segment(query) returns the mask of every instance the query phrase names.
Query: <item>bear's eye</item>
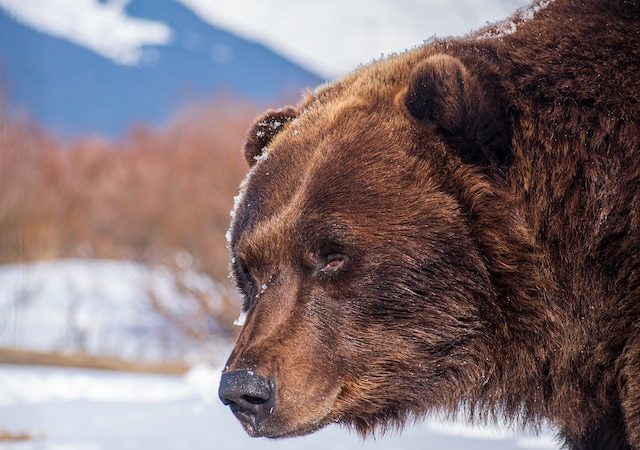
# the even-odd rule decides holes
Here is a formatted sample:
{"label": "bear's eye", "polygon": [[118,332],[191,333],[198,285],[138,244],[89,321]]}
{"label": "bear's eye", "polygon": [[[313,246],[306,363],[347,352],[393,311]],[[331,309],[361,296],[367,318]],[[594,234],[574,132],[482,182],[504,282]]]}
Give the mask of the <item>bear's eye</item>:
{"label": "bear's eye", "polygon": [[332,254],[324,258],[323,264],[320,271],[327,274],[334,273],[341,269],[344,265],[346,261],[346,257],[344,255],[336,254]]}

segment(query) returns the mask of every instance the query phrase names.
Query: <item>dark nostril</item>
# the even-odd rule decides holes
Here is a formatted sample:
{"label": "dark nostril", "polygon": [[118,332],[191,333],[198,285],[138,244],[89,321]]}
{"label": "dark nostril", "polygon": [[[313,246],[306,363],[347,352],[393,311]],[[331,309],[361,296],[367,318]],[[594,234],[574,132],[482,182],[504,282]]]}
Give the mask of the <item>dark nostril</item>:
{"label": "dark nostril", "polygon": [[266,399],[261,398],[248,395],[243,395],[242,394],[241,399],[248,403],[255,405],[259,405],[264,403],[268,401],[268,398]]}
{"label": "dark nostril", "polygon": [[251,418],[257,422],[273,411],[275,400],[274,383],[269,379],[256,374],[252,371],[248,370],[238,370],[222,373],[219,389],[219,397],[224,404],[230,406],[235,415],[244,420]]}

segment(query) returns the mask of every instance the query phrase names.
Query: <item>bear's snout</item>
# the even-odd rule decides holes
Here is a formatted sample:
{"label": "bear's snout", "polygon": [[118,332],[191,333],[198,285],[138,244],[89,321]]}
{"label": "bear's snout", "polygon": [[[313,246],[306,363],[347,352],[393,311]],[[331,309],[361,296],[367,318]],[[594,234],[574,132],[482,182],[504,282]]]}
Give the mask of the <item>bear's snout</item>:
{"label": "bear's snout", "polygon": [[218,392],[221,400],[224,404],[229,406],[234,415],[239,419],[249,434],[253,436],[262,436],[261,426],[266,418],[273,413],[275,406],[275,384],[273,380],[259,375],[249,369],[226,372],[222,374]]}

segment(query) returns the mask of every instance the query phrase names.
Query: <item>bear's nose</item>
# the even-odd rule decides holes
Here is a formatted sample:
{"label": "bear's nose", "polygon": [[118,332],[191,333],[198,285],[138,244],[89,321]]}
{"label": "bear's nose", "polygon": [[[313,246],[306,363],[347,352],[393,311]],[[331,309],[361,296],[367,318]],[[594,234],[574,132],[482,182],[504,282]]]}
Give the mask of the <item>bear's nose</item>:
{"label": "bear's nose", "polygon": [[266,417],[272,413],[275,405],[275,386],[272,380],[256,374],[250,370],[237,370],[228,372],[222,374],[218,393],[221,400],[224,404],[229,406],[236,417],[243,422],[249,422],[254,428],[258,428],[259,423]]}

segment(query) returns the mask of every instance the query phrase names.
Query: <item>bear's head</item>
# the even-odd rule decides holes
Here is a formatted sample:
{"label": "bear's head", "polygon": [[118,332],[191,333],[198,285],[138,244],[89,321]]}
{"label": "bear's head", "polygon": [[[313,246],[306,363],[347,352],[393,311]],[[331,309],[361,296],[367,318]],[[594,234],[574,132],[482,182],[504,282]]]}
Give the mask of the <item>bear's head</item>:
{"label": "bear's head", "polygon": [[233,274],[244,297],[243,316],[247,317],[223,374],[219,394],[252,436],[280,437],[306,434],[332,422],[347,424],[365,434],[379,427],[398,426],[407,418],[436,410],[450,410],[477,400],[489,376],[497,376],[496,359],[501,340],[516,332],[505,320],[512,290],[536,289],[519,279],[515,266],[530,263],[511,259],[513,247],[528,251],[532,240],[517,233],[523,225],[503,197],[511,156],[509,128],[505,106],[491,76],[450,55],[416,52],[369,66],[310,95],[299,106],[265,113],[250,130],[244,153],[251,168],[238,196],[229,236]]}

